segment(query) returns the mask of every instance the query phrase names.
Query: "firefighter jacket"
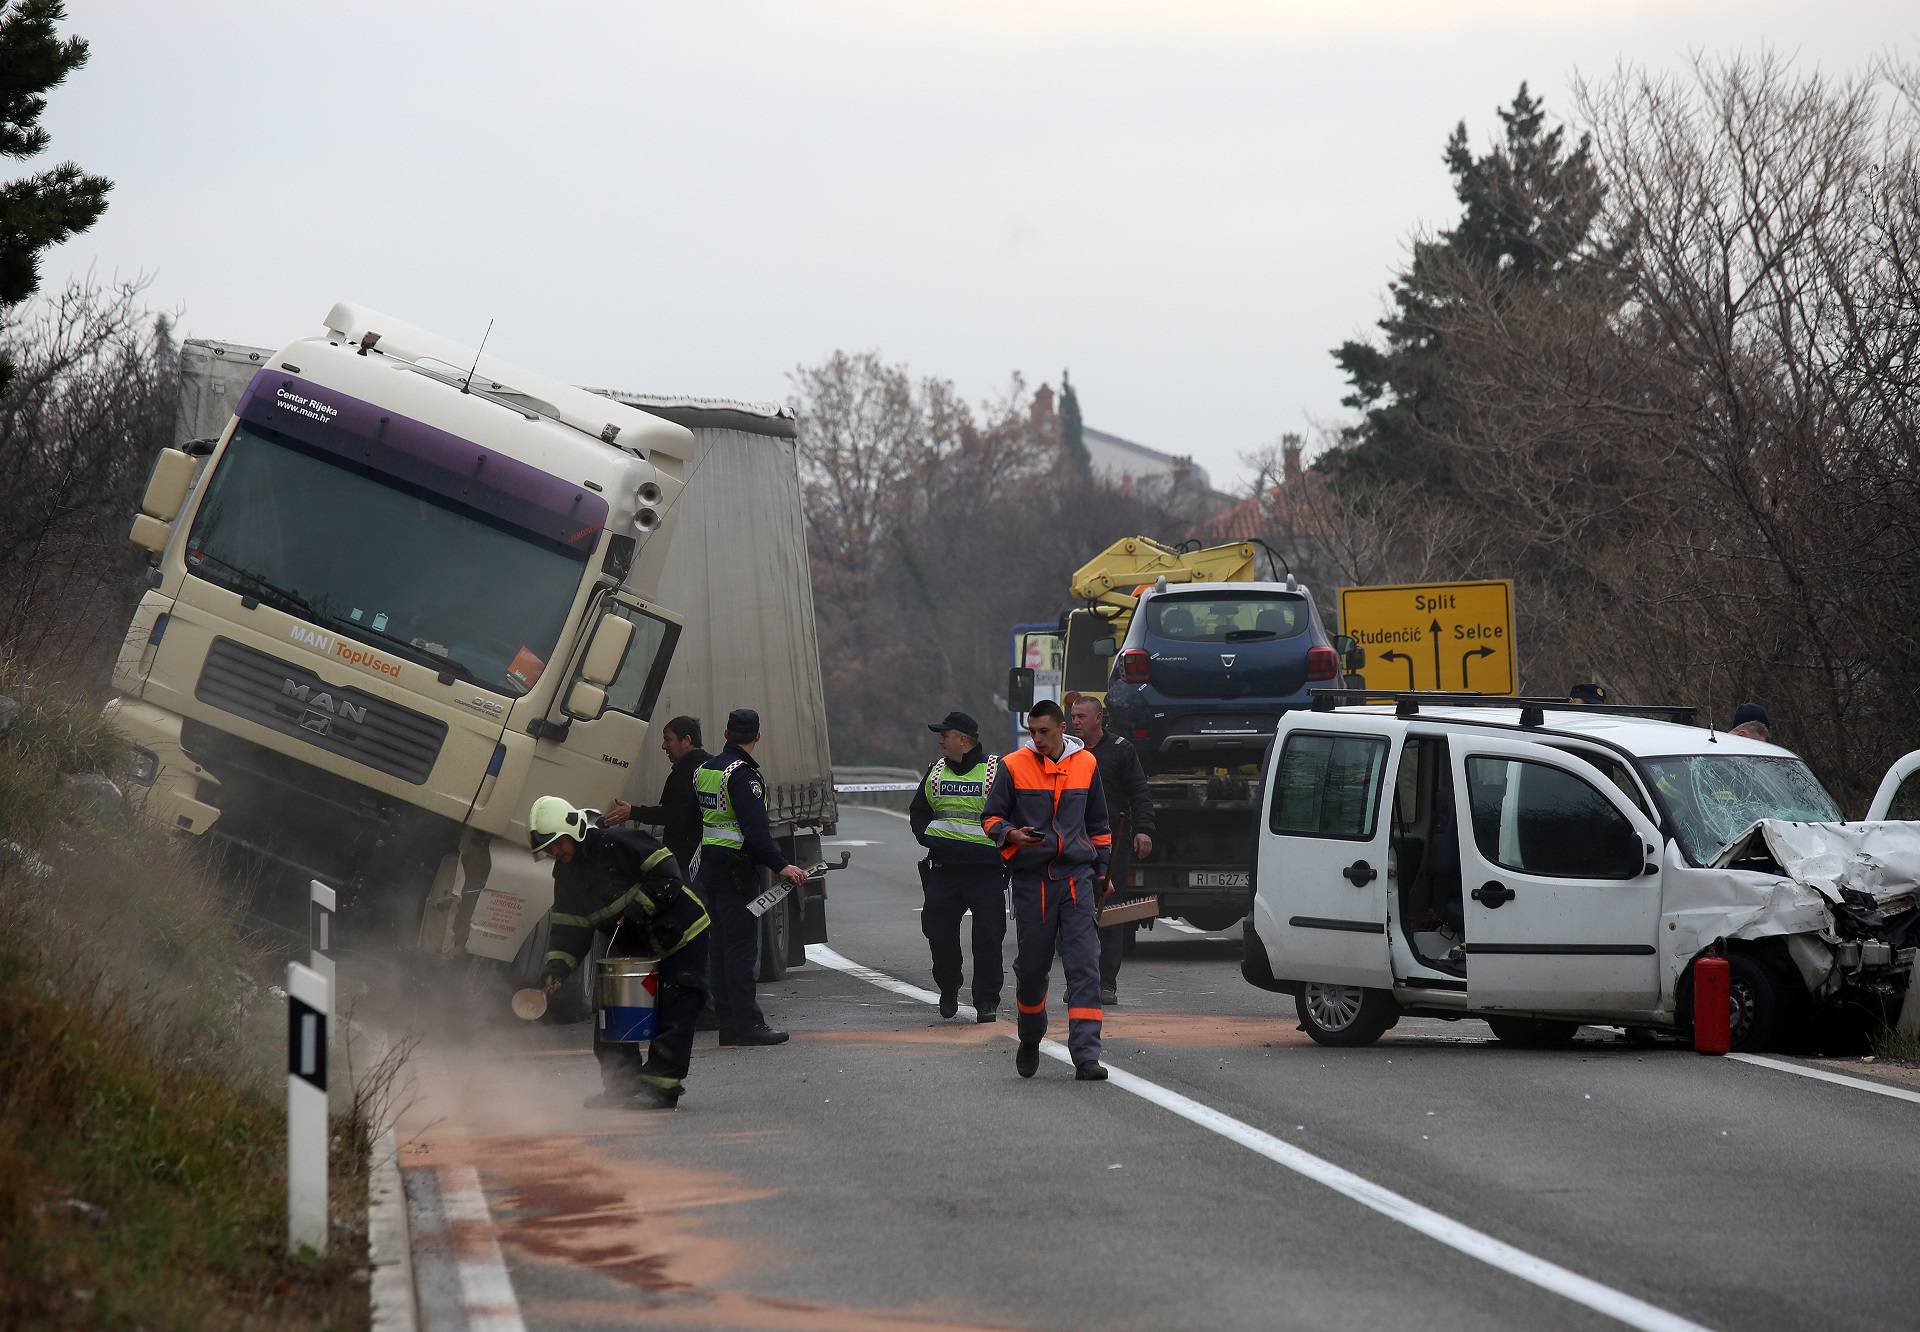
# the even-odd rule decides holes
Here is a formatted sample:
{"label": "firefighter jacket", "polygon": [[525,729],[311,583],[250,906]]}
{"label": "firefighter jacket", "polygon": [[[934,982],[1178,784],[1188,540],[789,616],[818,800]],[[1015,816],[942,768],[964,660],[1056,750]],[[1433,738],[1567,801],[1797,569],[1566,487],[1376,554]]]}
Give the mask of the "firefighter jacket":
{"label": "firefighter jacket", "polygon": [[718,755],[697,768],[693,778],[703,826],[703,855],[718,851],[742,856],[777,873],[789,863],[772,838],[765,802],[765,789],[758,764],[745,750],[731,743]]}
{"label": "firefighter jacket", "polygon": [[569,862],[554,865],[555,895],[545,967],[570,972],[587,956],[594,931],[613,934],[617,921],[619,954],[668,956],[706,930],[710,921],[703,903],[687,883],[673,854],[646,832],[628,827],[589,829]]}
{"label": "firefighter jacket", "polygon": [[[1066,737],[1063,753],[1057,762],[1040,755],[1030,742],[1004,757],[984,803],[983,828],[1001,849],[1001,854],[1014,875],[1038,876],[1054,881],[1070,879],[1077,868],[1091,866],[1097,874],[1104,874],[1110,855],[1112,841],[1105,800],[1096,760],[1076,738]],[[1040,844],[1017,848],[1008,838],[1013,828],[1032,827],[1043,836]]]}
{"label": "firefighter jacket", "polygon": [[1001,763],[997,756],[988,757],[977,743],[960,761],[950,762],[943,757],[930,767],[914,797],[909,810],[910,825],[915,838],[930,851],[930,862],[939,867],[988,866],[1001,869],[1001,854],[981,825],[986,793]]}

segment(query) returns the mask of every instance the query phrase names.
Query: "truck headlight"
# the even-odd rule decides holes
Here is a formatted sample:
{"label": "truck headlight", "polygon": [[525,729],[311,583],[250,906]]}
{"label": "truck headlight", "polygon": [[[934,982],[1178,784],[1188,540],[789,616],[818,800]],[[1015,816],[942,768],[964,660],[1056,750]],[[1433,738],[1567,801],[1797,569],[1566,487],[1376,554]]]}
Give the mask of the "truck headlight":
{"label": "truck headlight", "polygon": [[128,773],[129,781],[142,786],[150,786],[156,779],[159,767],[158,757],[151,751],[141,748],[135,748]]}

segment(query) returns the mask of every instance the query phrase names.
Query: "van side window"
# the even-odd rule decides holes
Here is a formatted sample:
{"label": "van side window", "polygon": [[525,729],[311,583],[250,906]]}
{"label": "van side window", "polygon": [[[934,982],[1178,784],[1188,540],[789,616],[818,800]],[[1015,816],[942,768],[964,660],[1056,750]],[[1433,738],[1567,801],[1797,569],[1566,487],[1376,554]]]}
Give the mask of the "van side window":
{"label": "van side window", "polygon": [[1276,834],[1367,840],[1373,837],[1388,745],[1383,737],[1345,736],[1295,731],[1288,735],[1276,770],[1269,828]]}
{"label": "van side window", "polygon": [[1892,821],[1907,821],[1920,820],[1920,769],[1905,777],[1892,798],[1885,819]]}
{"label": "van side window", "polygon": [[1640,839],[1627,819],[1597,789],[1578,776],[1547,764],[1527,760],[1474,756],[1466,762],[1473,833],[1479,852],[1488,860],[1507,869],[1550,877],[1598,879],[1630,879],[1643,872]]}
{"label": "van side window", "polygon": [[1581,747],[1557,745],[1552,747],[1581,759],[1595,767],[1615,785],[1639,811],[1657,823],[1657,816],[1649,809],[1640,787],[1624,764],[1613,755]]}

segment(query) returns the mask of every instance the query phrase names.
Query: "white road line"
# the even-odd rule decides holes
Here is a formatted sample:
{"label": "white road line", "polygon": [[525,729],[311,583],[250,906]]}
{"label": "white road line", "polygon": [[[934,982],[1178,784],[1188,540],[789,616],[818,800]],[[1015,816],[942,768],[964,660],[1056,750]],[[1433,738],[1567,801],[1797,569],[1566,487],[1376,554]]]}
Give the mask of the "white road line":
{"label": "white road line", "polygon": [[[1571,1271],[1472,1228],[1197,1101],[1123,1070],[1109,1069],[1113,1084],[1480,1262],[1630,1326],[1648,1332],[1705,1332],[1701,1325]],[[932,1004],[939,995],[853,962],[823,945],[808,945],[807,958],[890,991]],[[1040,1046],[1049,1057],[1071,1064],[1069,1051],[1049,1039]]]}
{"label": "white road line", "polygon": [[1193,926],[1182,920],[1168,918],[1163,921],[1167,927],[1176,931],[1192,935],[1207,935],[1209,932]]}
{"label": "white road line", "polygon": [[847,808],[860,810],[864,812],[871,812],[910,820],[910,815],[906,813],[873,806],[861,805],[851,805]]}
{"label": "white road line", "polygon": [[1731,1053],[1725,1057],[1733,1060],[1913,1103],[1920,1104],[1920,1092],[1890,1086],[1867,1080],[1807,1067],[1782,1060],[1749,1054]]}
{"label": "white road line", "polygon": [[467,1166],[443,1166],[437,1171],[442,1212],[449,1224],[451,1259],[455,1266],[468,1332],[526,1332],[476,1170]]}

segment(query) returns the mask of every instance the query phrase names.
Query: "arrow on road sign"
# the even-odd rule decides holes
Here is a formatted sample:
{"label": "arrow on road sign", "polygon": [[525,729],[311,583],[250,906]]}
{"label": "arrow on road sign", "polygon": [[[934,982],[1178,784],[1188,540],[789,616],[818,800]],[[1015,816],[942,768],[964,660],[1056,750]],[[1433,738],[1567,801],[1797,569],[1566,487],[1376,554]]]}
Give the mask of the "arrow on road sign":
{"label": "arrow on road sign", "polygon": [[1409,691],[1415,689],[1415,668],[1411,657],[1406,654],[1391,650],[1380,654],[1381,661],[1398,660],[1405,663],[1408,677],[1407,687]]}
{"label": "arrow on road sign", "polygon": [[1463,653],[1461,665],[1462,689],[1470,692],[1472,688],[1470,679],[1469,664],[1472,659],[1488,657],[1494,655],[1494,651],[1491,647],[1483,646]]}

